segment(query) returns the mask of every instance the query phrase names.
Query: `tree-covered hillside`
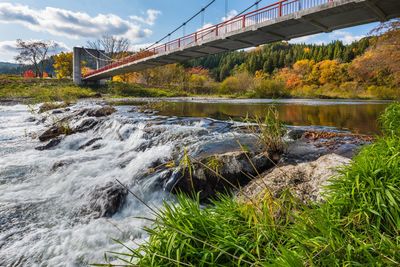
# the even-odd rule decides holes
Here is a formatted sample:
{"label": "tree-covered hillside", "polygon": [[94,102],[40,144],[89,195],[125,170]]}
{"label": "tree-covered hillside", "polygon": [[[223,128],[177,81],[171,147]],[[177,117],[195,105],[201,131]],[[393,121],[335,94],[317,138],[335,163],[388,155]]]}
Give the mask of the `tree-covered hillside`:
{"label": "tree-covered hillside", "polygon": [[336,59],[343,63],[349,63],[358,56],[364,53],[370,44],[370,38],[364,38],[349,45],[345,45],[339,41],[328,44],[316,45],[296,44],[292,44],[284,42],[265,45],[250,51],[243,51],[229,52],[210,56],[190,61],[185,64],[186,67],[200,67],[209,69],[214,79],[222,81],[227,77],[233,74],[236,69],[246,70],[252,74],[259,70],[271,74],[275,70],[286,67],[290,67],[299,60],[308,59],[317,62],[325,60],[332,60]]}

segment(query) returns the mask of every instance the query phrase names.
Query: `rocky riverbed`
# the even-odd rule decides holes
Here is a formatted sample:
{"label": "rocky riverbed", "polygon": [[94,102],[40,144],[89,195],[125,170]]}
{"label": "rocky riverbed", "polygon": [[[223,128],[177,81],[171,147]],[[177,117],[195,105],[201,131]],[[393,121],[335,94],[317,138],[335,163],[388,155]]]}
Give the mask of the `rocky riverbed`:
{"label": "rocky riverbed", "polygon": [[87,102],[38,114],[32,113],[26,105],[14,105],[0,106],[0,224],[0,266],[60,266],[85,266],[90,263],[101,261],[104,250],[120,251],[121,247],[113,242],[112,238],[118,239],[133,247],[147,238],[142,228],[149,223],[135,217],[150,217],[150,213],[129,191],[153,207],[160,207],[163,200],[172,201],[175,192],[199,193],[202,200],[206,202],[217,193],[245,186],[246,194],[255,195],[262,189],[256,186],[258,179],[276,192],[291,186],[299,197],[305,200],[320,200],[321,188],[337,168],[346,164],[361,146],[372,141],[372,137],[321,127],[289,127],[284,138],[287,143],[284,153],[272,157],[243,123],[202,118],[169,117],[159,116],[155,110],[144,110],[136,106],[124,106],[112,107],[100,102]]}

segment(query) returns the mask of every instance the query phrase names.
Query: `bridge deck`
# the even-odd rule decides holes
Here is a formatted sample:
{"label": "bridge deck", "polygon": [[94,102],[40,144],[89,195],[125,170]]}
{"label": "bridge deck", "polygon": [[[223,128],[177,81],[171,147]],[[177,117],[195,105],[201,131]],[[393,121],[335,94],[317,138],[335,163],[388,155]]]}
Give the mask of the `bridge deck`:
{"label": "bridge deck", "polygon": [[132,56],[106,66],[87,75],[83,80],[98,80],[130,72],[139,71],[149,68],[174,63],[227,51],[236,50],[273,42],[305,36],[378,21],[385,21],[400,16],[400,0],[285,0],[274,4],[200,31],[148,50],[143,58]]}

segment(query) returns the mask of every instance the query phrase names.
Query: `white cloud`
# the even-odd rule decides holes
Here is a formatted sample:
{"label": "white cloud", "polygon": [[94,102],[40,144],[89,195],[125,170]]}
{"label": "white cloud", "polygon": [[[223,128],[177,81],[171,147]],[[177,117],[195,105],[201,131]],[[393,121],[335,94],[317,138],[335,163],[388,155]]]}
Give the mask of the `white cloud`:
{"label": "white cloud", "polygon": [[196,31],[198,31],[212,27],[214,24],[210,23],[205,23],[202,27],[197,29]]}
{"label": "white cloud", "polygon": [[236,10],[230,10],[227,15],[227,16],[222,17],[221,20],[223,22],[227,20],[229,20],[233,18],[238,15],[238,11]]}
{"label": "white cloud", "polygon": [[[47,32],[51,34],[76,39],[80,37],[92,38],[96,38],[106,34],[126,37],[133,41],[149,36],[153,32],[148,29],[143,29],[138,25],[129,20],[125,20],[118,16],[113,14],[100,14],[93,16],[83,12],[76,12],[64,9],[49,7],[42,9],[33,9],[26,5],[7,3],[0,3],[0,23],[18,23],[34,31],[43,32]],[[154,13],[149,21],[154,23]]]}
{"label": "white cloud", "polygon": [[331,35],[332,37],[337,39],[341,41],[345,44],[351,44],[351,43],[359,40],[365,37],[365,35],[354,35],[348,32],[344,31],[334,31]]}
{"label": "white cloud", "polygon": [[[142,50],[140,49],[144,49],[154,44],[152,43],[145,43],[141,44],[135,44],[131,45],[131,51],[132,51],[136,52]],[[155,46],[157,46],[156,44]]]}
{"label": "white cloud", "polygon": [[162,12],[158,10],[150,9],[149,9],[146,11],[147,17],[135,16],[130,16],[130,19],[144,24],[150,25],[154,25],[155,21],[157,20],[158,16],[162,14]]}
{"label": "white cloud", "polygon": [[290,43],[298,43],[315,44],[319,45],[322,44],[326,44],[337,40],[341,41],[346,45],[359,40],[365,37],[365,35],[353,35],[352,33],[345,31],[337,30],[339,31],[334,31],[331,33],[324,33],[312,35],[296,38],[291,40]]}
{"label": "white cloud", "polygon": [[[14,62],[15,62],[14,58],[18,53],[17,47],[16,45],[16,41],[11,41],[8,40],[4,41],[0,41],[0,55],[1,61]],[[62,52],[72,51],[70,50],[72,49],[62,42],[55,41],[51,41],[56,44],[57,44],[57,48],[55,50],[49,51],[49,55],[53,55]],[[39,40],[27,40],[30,41],[39,41]],[[41,40],[40,41],[44,41],[45,40]]]}

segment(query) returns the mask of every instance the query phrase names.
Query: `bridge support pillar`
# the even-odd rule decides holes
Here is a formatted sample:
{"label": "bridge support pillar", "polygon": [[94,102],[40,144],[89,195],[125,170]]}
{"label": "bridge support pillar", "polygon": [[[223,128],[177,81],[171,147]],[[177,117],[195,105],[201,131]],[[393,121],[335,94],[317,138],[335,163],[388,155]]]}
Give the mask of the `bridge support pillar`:
{"label": "bridge support pillar", "polygon": [[74,84],[78,85],[82,85],[82,80],[81,61],[81,48],[75,47],[73,49],[73,80]]}

